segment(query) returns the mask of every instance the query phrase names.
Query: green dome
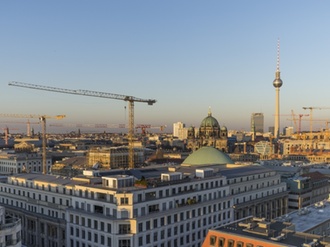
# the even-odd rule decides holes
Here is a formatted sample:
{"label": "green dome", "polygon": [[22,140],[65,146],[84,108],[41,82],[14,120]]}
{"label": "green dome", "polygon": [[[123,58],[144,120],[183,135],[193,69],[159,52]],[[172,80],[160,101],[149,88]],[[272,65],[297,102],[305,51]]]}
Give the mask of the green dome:
{"label": "green dome", "polygon": [[213,117],[211,116],[213,115],[209,112],[208,116],[202,120],[200,127],[200,128],[211,127],[215,127],[220,129],[220,126],[217,120]]}
{"label": "green dome", "polygon": [[182,165],[191,166],[200,166],[213,165],[217,165],[234,164],[233,160],[226,154],[219,150],[213,147],[202,147],[188,156],[183,162]]}

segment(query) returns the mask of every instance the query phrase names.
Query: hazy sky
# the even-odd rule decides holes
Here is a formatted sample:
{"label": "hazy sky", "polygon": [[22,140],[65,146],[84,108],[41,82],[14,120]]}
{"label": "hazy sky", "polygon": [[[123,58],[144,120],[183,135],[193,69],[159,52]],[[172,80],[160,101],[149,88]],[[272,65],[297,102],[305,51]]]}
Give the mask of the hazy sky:
{"label": "hazy sky", "polygon": [[[249,130],[251,112],[263,112],[265,116],[265,129],[274,125],[275,99],[275,90],[272,84],[275,77],[278,38],[280,41],[280,68],[283,85],[281,89],[281,113],[289,115],[281,117],[281,128],[293,124],[288,119],[292,109],[296,114],[308,114],[309,110],[303,110],[302,106],[330,107],[330,14],[330,1],[277,0],[203,1],[186,0],[166,1],[119,1],[93,0],[19,1],[0,1],[0,28],[1,32],[0,47],[0,87],[1,113],[67,115],[66,119],[47,121],[67,123],[128,123],[127,105],[125,101],[55,93],[8,86],[9,80],[72,89],[83,89],[128,95],[148,99],[156,99],[157,103],[152,106],[142,103],[135,103],[135,124],[171,125],[179,120],[188,125],[198,126],[211,108],[214,117],[229,129]],[[330,119],[330,108],[312,112],[315,119]],[[323,122],[314,122],[315,129],[326,126]],[[304,128],[308,130],[308,121],[303,121]],[[1,121],[13,121],[1,117]]]}

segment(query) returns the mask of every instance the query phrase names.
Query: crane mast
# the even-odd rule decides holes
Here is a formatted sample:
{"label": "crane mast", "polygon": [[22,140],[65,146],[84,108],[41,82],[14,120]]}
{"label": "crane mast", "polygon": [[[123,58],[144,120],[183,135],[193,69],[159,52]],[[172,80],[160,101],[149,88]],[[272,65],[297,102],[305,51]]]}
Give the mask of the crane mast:
{"label": "crane mast", "polygon": [[14,81],[10,81],[7,85],[34,89],[48,91],[69,94],[81,95],[85,96],[98,97],[112,99],[127,101],[129,106],[129,125],[128,123],[129,128],[128,132],[129,160],[129,168],[134,168],[134,148],[133,144],[134,128],[134,102],[146,103],[149,105],[153,105],[157,101],[154,99],[143,99],[132,96],[130,96],[119,94],[110,93],[102,92],[87,90],[82,90],[80,89],[76,90],[59,88],[55,87],[45,86],[33,84]]}

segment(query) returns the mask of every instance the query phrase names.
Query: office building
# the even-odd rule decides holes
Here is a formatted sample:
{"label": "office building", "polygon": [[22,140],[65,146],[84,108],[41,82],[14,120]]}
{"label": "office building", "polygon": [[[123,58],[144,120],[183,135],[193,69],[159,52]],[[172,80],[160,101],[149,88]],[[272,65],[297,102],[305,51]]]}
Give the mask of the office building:
{"label": "office building", "polygon": [[8,177],[7,183],[0,183],[0,204],[6,207],[9,214],[19,217],[22,221],[22,235],[23,243],[28,246],[92,247],[101,246],[126,247],[133,246],[156,247],[181,246],[200,247],[208,230],[227,224],[237,219],[251,215],[266,217],[271,219],[287,213],[287,196],[286,185],[280,181],[279,175],[269,169],[256,165],[237,165],[224,153],[212,147],[202,147],[187,157],[180,166],[149,166],[144,168],[127,170],[85,171],[84,176],[72,178],[39,174],[19,174]]}
{"label": "office building", "polygon": [[251,118],[251,132],[256,133],[256,132],[263,133],[264,133],[264,117],[263,113],[252,113]]}
{"label": "office building", "polygon": [[177,137],[179,138],[182,134],[183,129],[185,128],[185,124],[182,122],[176,122],[178,123],[174,123],[173,126],[173,137]]}

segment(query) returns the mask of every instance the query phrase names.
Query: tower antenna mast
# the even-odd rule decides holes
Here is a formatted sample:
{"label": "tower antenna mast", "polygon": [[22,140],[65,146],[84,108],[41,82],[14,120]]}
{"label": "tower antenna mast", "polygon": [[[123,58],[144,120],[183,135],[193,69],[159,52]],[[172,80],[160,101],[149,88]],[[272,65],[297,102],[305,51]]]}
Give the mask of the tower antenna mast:
{"label": "tower antenna mast", "polygon": [[280,120],[280,87],[281,87],[283,83],[280,77],[280,41],[278,38],[277,51],[277,63],[275,75],[275,78],[273,82],[273,87],[274,85],[276,93],[275,104],[275,116],[274,131],[274,135],[277,140],[279,138]]}

